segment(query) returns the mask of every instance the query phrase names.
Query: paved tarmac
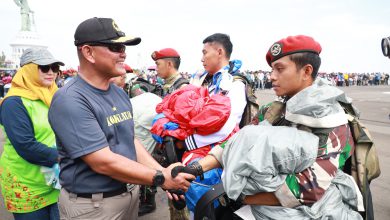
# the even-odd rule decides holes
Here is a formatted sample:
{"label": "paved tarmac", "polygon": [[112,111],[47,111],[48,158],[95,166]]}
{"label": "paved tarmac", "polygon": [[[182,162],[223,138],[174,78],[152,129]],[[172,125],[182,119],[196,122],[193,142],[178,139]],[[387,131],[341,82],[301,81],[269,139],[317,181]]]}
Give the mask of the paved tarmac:
{"label": "paved tarmac", "polygon": [[[375,218],[381,220],[389,219],[390,213],[390,163],[386,163],[390,158],[390,86],[369,86],[359,87],[354,86],[342,88],[349,97],[353,98],[355,104],[361,112],[361,120],[368,128],[374,138],[378,151],[382,173],[380,177],[374,180],[371,184],[371,188],[373,195]],[[164,192],[159,190],[156,199],[158,206],[157,210],[153,213],[141,217],[140,220],[160,220],[169,219],[169,214],[167,206],[167,199]],[[272,90],[262,90],[257,92],[260,104],[265,104],[271,101],[275,98],[274,94]],[[2,196],[0,199],[0,220],[13,220],[12,216],[4,208]],[[1,139],[0,152],[2,152],[3,143],[3,139]]]}

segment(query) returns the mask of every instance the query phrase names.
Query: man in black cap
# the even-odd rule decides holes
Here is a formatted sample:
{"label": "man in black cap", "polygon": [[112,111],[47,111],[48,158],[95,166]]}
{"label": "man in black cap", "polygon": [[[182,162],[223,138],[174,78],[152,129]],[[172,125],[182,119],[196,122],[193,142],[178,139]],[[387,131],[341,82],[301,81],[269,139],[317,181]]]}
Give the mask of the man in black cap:
{"label": "man in black cap", "polygon": [[178,189],[187,190],[189,185],[188,179],[194,179],[192,175],[181,175],[173,179],[171,175],[171,167],[163,168],[155,161],[134,136],[134,124],[131,104],[125,92],[121,89],[109,83],[111,78],[125,74],[124,62],[126,57],[126,46],[140,44],[141,38],[126,36],[111,18],[94,18],[83,21],[77,28],[74,37],[80,64],[80,70],[78,76],[58,91],[53,99],[49,114],[49,121],[56,135],[57,144],[60,156],[60,180],[62,187],[60,198],[60,214],[62,219],[72,219],[76,218],[89,219],[137,219],[138,209],[138,185],[133,184],[152,185],[159,186],[165,189]]}

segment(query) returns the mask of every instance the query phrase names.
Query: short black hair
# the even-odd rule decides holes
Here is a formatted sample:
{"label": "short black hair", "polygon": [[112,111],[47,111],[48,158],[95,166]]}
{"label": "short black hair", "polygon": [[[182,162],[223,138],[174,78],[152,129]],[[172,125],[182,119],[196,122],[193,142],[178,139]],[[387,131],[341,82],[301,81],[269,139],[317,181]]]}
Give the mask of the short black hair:
{"label": "short black hair", "polygon": [[303,53],[298,53],[292,54],[289,56],[291,61],[293,61],[296,65],[297,69],[300,69],[306,65],[309,64],[313,67],[313,71],[311,75],[313,80],[317,77],[318,71],[321,64],[321,59],[318,54],[310,52],[301,52]]}
{"label": "short black hair", "polygon": [[171,60],[173,64],[173,67],[177,70],[178,70],[180,65],[181,61],[180,57],[174,57],[170,58],[165,58]]}
{"label": "short black hair", "polygon": [[227,58],[230,59],[231,54],[233,49],[233,46],[229,35],[220,33],[216,33],[214,34],[209,36],[203,40],[203,44],[208,43],[212,43],[216,42],[222,45],[226,53]]}

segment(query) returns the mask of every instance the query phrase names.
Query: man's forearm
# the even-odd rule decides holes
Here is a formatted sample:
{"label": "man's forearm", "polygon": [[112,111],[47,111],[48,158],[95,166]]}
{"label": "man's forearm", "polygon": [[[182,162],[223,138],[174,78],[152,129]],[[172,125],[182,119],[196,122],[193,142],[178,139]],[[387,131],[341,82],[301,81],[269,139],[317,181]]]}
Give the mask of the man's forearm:
{"label": "man's forearm", "polygon": [[206,172],[212,169],[221,167],[221,165],[215,157],[211,155],[206,155],[205,157],[198,161],[202,168],[203,172]]}
{"label": "man's forearm", "polygon": [[262,205],[277,206],[281,206],[280,202],[279,201],[276,197],[273,192],[263,192],[253,195],[249,195],[244,198],[244,204],[253,205]]}
{"label": "man's forearm", "polygon": [[152,168],[146,166],[135,161],[129,159],[121,155],[114,153],[107,147],[88,155],[84,156],[83,159],[94,171],[103,175],[109,176],[112,178],[125,183],[141,184],[148,185],[152,185],[152,179],[156,172],[156,170]]}
{"label": "man's forearm", "polygon": [[[156,174],[156,170],[135,161],[129,159],[123,156],[112,152],[107,145],[107,147],[84,156],[82,158],[91,168],[91,169],[100,174],[105,175],[122,182],[126,183],[130,183],[144,185],[153,185],[153,178]],[[175,164],[173,164],[167,168],[163,168],[159,165],[164,176],[165,180],[162,186],[166,189],[180,189],[187,191],[190,184],[190,180],[194,179],[193,175],[185,173],[181,173],[173,179],[171,175],[171,171]]]}

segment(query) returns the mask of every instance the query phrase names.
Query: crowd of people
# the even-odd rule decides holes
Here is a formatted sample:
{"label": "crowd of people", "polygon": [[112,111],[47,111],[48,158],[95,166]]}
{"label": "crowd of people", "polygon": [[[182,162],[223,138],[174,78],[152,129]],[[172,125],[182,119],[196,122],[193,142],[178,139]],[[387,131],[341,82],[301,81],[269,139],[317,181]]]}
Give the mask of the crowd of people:
{"label": "crowd of people", "polygon": [[[333,72],[329,73],[323,72],[319,72],[317,77],[326,79],[333,85],[338,87],[359,86],[389,85],[389,73],[380,72],[364,73],[351,73]],[[272,82],[270,77],[271,71],[259,70],[251,71],[253,70],[245,70],[241,72],[251,83],[253,88],[257,90],[268,89],[272,89]],[[142,78],[155,85],[158,84],[163,85],[165,80],[159,77],[155,69],[147,70],[135,69],[128,67],[132,71],[127,71],[127,73],[132,73],[126,75],[126,83],[135,78]],[[68,68],[66,69],[60,70],[56,79],[57,86],[60,88],[64,85],[76,75],[78,71],[74,68]],[[4,97],[10,86],[13,75],[4,71],[5,72],[0,72],[0,97]],[[194,73],[186,72],[180,72],[180,75],[184,78],[189,80]]]}
{"label": "crowd of people", "polygon": [[331,82],[332,82],[332,85],[343,87],[341,86],[366,86],[371,85],[369,86],[376,85],[389,85],[389,73],[383,73],[377,72],[375,73],[329,73],[331,74],[323,73],[318,74],[323,78],[325,78]]}
{"label": "crowd of people", "polygon": [[0,77],[0,97],[4,97],[7,93],[11,85],[12,77],[11,73],[1,72]]}
{"label": "crowd of people", "polygon": [[[319,72],[317,77],[327,79],[332,85],[341,87],[346,86],[366,86],[385,85],[389,85],[389,73],[379,73],[381,72],[373,73],[345,73],[337,72],[339,73],[331,72],[332,73]],[[270,78],[271,71],[258,70],[254,71],[247,70],[242,72],[247,78],[251,83],[253,88],[257,90],[268,89],[272,89],[272,82]],[[160,78],[155,70],[143,71],[135,70],[130,72],[138,77],[147,80],[153,84],[164,84],[164,80]],[[183,78],[190,79],[192,74],[188,72],[179,72]],[[58,79],[63,79],[68,77],[68,70],[65,70],[62,76],[60,75]],[[71,68],[70,70],[77,74],[77,71]],[[131,76],[128,76],[127,80],[131,80]],[[63,85],[58,84],[60,88]]]}
{"label": "crowd of people", "polygon": [[[13,213],[15,219],[135,219],[156,209],[155,194],[158,186],[165,190],[169,199],[170,219],[193,219],[197,202],[209,188],[203,186],[222,183],[229,198],[241,204],[251,205],[252,215],[257,219],[310,219],[314,218],[351,219],[362,219],[362,197],[353,179],[342,170],[356,147],[341,103],[350,105],[351,101],[342,90],[334,86],[371,85],[388,84],[389,74],[326,74],[320,72],[322,46],[311,37],[302,35],[291,36],[275,41],[265,53],[267,62],[273,71],[241,71],[241,60],[231,60],[233,45],[228,34],[216,33],[204,38],[201,59],[205,71],[193,73],[180,73],[180,53],[172,48],[157,49],[150,55],[157,69],[146,73],[125,65],[127,46],[137,46],[142,38],[125,35],[112,18],[94,17],[79,23],[74,35],[74,43],[79,61],[77,69],[59,70],[65,63],[55,59],[47,49],[26,49],[21,58],[20,68],[12,78],[4,75],[2,79],[3,85],[12,84],[0,102],[0,120],[5,136],[4,151],[0,158],[1,186],[7,210]],[[249,89],[273,89],[279,100],[251,112]],[[174,162],[168,159],[168,143],[173,143],[175,153]],[[156,151],[167,153],[160,158]],[[181,168],[187,172],[173,172]],[[251,120],[244,121],[249,115]]]}
{"label": "crowd of people", "polygon": [[[319,72],[317,77],[327,79],[332,85],[341,87],[346,86],[356,86],[389,85],[389,73],[383,73],[378,72],[374,73],[349,73],[333,72],[329,73],[323,72]],[[257,89],[272,89],[272,83],[270,77],[270,71],[258,70],[256,71],[244,71],[247,78],[253,83],[253,87]]]}

